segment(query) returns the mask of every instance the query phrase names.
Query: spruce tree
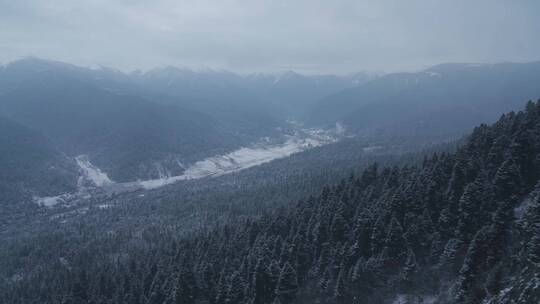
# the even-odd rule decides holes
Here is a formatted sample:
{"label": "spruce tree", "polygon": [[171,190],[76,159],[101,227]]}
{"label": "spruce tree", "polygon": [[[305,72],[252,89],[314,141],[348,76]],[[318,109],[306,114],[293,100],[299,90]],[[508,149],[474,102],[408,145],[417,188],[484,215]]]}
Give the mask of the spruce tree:
{"label": "spruce tree", "polygon": [[289,263],[285,263],[281,270],[281,273],[275,291],[276,294],[280,299],[283,304],[292,303],[296,295],[298,288],[298,282],[297,275],[295,270]]}
{"label": "spruce tree", "polygon": [[347,280],[346,269],[342,268],[339,273],[336,282],[333,295],[337,302],[338,303],[346,303],[348,296],[348,287]]}
{"label": "spruce tree", "polygon": [[228,285],[226,298],[225,303],[235,304],[240,303],[244,300],[245,294],[245,282],[240,272],[236,270],[231,276]]}
{"label": "spruce tree", "polygon": [[520,169],[516,163],[514,159],[511,158],[504,161],[497,171],[494,180],[495,191],[498,200],[506,200],[514,198],[522,192],[521,186],[522,184]]}
{"label": "spruce tree", "polygon": [[263,259],[259,259],[256,265],[253,273],[252,280],[251,288],[254,295],[254,304],[260,304],[267,303],[269,299],[271,299],[273,295],[272,284],[270,275],[267,271],[267,267],[264,263]]}

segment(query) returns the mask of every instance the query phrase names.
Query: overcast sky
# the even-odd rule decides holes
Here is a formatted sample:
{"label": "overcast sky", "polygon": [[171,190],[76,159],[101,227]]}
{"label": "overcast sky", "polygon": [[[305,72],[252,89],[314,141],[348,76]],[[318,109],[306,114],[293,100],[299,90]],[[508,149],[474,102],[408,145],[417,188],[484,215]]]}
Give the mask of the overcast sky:
{"label": "overcast sky", "polygon": [[35,56],[88,66],[103,65],[127,71],[139,68],[144,70],[158,66],[172,65],[198,69],[202,68],[225,69],[241,72],[294,70],[305,73],[347,73],[357,71],[396,71],[421,69],[433,64],[445,62],[476,62],[531,61],[540,59],[540,1],[536,0],[398,0],[394,1],[336,0],[150,0],[0,0],[0,62],[4,63],[26,56]]}

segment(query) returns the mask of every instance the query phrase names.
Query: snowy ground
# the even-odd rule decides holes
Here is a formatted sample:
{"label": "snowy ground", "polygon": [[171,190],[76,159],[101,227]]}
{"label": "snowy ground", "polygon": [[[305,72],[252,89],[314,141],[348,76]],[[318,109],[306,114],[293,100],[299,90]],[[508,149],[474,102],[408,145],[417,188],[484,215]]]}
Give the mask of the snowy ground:
{"label": "snowy ground", "polygon": [[50,207],[60,203],[68,203],[79,198],[83,198],[89,195],[89,185],[107,193],[118,193],[136,190],[150,190],[181,181],[222,175],[235,172],[265,163],[316,147],[335,142],[345,134],[342,125],[336,125],[335,129],[330,130],[312,129],[300,129],[293,135],[287,136],[284,142],[276,144],[269,144],[268,141],[262,140],[247,147],[243,147],[226,154],[210,157],[194,163],[187,168],[182,175],[174,176],[167,176],[157,179],[121,183],[117,183],[110,179],[105,173],[91,163],[86,155],[79,155],[75,160],[80,168],[81,174],[78,193],[67,194],[51,197],[35,197],[36,203],[45,206]]}
{"label": "snowy ground", "polygon": [[63,203],[65,200],[63,198],[65,194],[62,194],[62,195],[46,197],[34,197],[34,201],[38,204],[42,206],[49,207],[51,207],[60,203]]}
{"label": "snowy ground", "polygon": [[289,137],[285,143],[273,145],[256,144],[250,147],[244,147],[227,154],[211,157],[195,163],[186,169],[182,175],[176,176],[172,176],[159,179],[141,181],[140,184],[144,189],[153,189],[179,181],[192,179],[196,179],[211,176],[218,176],[238,171],[269,162],[276,159],[287,157],[295,153],[303,151],[311,148],[321,146],[336,141],[337,138],[319,130],[309,130],[307,138],[297,135]]}
{"label": "snowy ground", "polygon": [[87,156],[85,155],[81,155],[75,158],[75,159],[82,172],[82,178],[90,181],[96,185],[96,186],[101,187],[105,185],[113,183],[111,179],[107,175],[107,174],[103,172],[98,168],[91,164]]}

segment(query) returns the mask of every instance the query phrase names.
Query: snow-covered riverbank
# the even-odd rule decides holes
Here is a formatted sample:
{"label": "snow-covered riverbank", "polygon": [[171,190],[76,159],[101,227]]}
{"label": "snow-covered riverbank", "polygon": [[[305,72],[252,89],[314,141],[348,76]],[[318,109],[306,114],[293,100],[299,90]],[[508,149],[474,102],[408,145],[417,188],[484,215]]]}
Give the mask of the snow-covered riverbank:
{"label": "snow-covered riverbank", "polygon": [[287,157],[291,155],[311,148],[321,146],[336,141],[336,137],[332,137],[324,133],[313,131],[309,137],[302,138],[298,136],[292,136],[285,142],[281,144],[267,145],[260,144],[249,147],[244,147],[224,155],[215,156],[199,161],[188,167],[182,175],[174,176],[151,180],[141,181],[140,184],[144,189],[153,189],[180,181],[184,180],[195,179],[212,176],[219,176],[225,174],[231,173],[269,162],[276,159]]}
{"label": "snow-covered riverbank", "polygon": [[150,190],[185,180],[197,179],[224,175],[259,165],[316,147],[335,142],[344,134],[341,126],[331,130],[311,129],[304,129],[286,137],[285,141],[271,144],[262,140],[249,146],[240,148],[227,154],[210,157],[194,163],[190,166],[180,175],[163,177],[158,179],[142,180],[130,182],[118,183],[110,179],[105,172],[91,164],[87,156],[81,155],[75,158],[81,172],[79,183],[80,193],[68,194],[63,194],[59,196],[35,198],[36,202],[42,205],[51,206],[65,201],[79,195],[88,195],[88,184],[108,193],[118,193],[136,190]]}

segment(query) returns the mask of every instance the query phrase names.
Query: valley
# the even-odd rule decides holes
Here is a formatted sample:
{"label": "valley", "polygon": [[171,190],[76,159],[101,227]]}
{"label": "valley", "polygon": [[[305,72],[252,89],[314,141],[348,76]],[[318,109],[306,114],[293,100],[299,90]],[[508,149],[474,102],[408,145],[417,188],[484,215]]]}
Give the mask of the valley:
{"label": "valley", "polygon": [[[238,149],[224,155],[213,156],[196,162],[186,168],[182,175],[172,176],[164,175],[157,179],[130,181],[132,182],[115,182],[109,178],[107,174],[92,164],[86,155],[82,155],[75,157],[81,175],[78,179],[78,191],[73,193],[65,193],[54,196],[44,197],[34,197],[34,201],[41,206],[50,207],[60,204],[74,205],[83,200],[94,200],[96,195],[100,196],[105,195],[110,196],[141,190],[151,190],[182,181],[220,176],[232,173],[279,159],[310,149],[333,143],[346,136],[343,126],[336,125],[334,129],[326,130],[318,129],[295,129],[293,135],[285,135],[282,140],[273,140],[269,138],[265,138],[249,146]],[[294,124],[295,128],[298,128],[298,124]]]}
{"label": "valley", "polygon": [[[480,65],[445,64],[417,72],[380,75],[352,83],[350,77],[318,77],[289,73],[278,76],[241,76],[224,72],[191,72],[170,68],[134,75],[91,69],[28,58],[0,70],[0,163],[3,169],[0,180],[2,211],[0,217],[0,296],[15,304],[41,297],[54,304],[65,298],[83,303],[90,298],[119,303],[114,297],[126,294],[128,303],[177,304],[168,298],[197,299],[186,303],[243,303],[244,299],[262,302],[309,303],[314,298],[331,304],[364,297],[368,303],[460,303],[480,296],[491,304],[512,296],[534,300],[537,264],[535,229],[538,197],[539,102],[529,101],[523,109],[523,99],[540,93],[534,81],[540,77],[539,63]],[[288,275],[297,284],[290,296],[279,278]],[[39,288],[42,278],[52,283]],[[467,87],[473,78],[478,86]],[[105,289],[110,284],[116,295]]]}

